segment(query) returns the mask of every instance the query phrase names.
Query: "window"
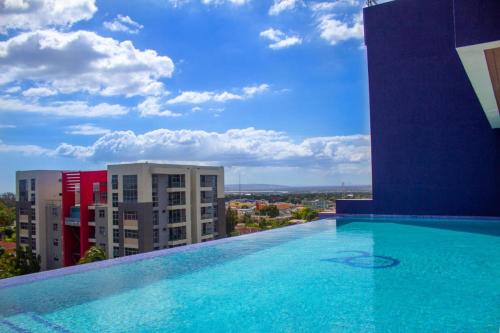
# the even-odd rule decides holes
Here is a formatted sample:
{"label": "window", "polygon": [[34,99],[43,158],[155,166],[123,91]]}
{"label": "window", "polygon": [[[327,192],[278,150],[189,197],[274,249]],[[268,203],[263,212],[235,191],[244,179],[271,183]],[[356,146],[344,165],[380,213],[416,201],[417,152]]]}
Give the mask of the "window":
{"label": "window", "polygon": [[113,211],[112,214],[112,219],[113,225],[119,225],[119,212],[117,211]]}
{"label": "window", "polygon": [[179,205],[185,205],[186,203],[185,192],[172,192],[168,193],[168,205],[172,206]]}
{"label": "window", "polygon": [[20,223],[20,228],[22,229],[26,229],[27,231],[28,227],[28,223]]}
{"label": "window", "polygon": [[216,188],[217,180],[217,176],[213,175],[201,175],[200,178],[200,186],[203,187],[207,187]]}
{"label": "window", "polygon": [[132,255],[137,254],[139,253],[138,249],[130,248],[125,247],[125,255]]}
{"label": "window", "polygon": [[112,206],[114,207],[118,207],[118,193],[113,193],[112,196]]}
{"label": "window", "polygon": [[201,207],[201,212],[200,210],[202,220],[207,219],[212,219],[213,217],[213,207]]}
{"label": "window", "polygon": [[169,228],[169,240],[172,241],[181,240],[186,239],[186,227],[184,226],[180,227],[177,227]]}
{"label": "window", "polygon": [[31,180],[30,178],[30,183],[31,191],[35,191],[36,189],[36,181],[33,177]]}
{"label": "window", "polygon": [[124,175],[123,178],[123,202],[137,202],[137,175]]}
{"label": "window", "polygon": [[216,218],[218,217],[218,205],[213,205],[213,210],[212,208],[213,213],[213,217]]}
{"label": "window", "polygon": [[31,247],[33,251],[36,250],[36,239],[33,239],[32,237],[31,242]]}
{"label": "window", "polygon": [[159,231],[158,229],[154,229],[153,232],[153,242],[155,243],[159,243]]}
{"label": "window", "polygon": [[106,228],[104,226],[100,226],[99,229],[99,234],[105,236],[106,234]]}
{"label": "window", "polygon": [[21,237],[20,239],[20,243],[28,245],[29,243],[29,238],[25,237]]}
{"label": "window", "polygon": [[138,231],[136,230],[131,230],[125,229],[125,238],[129,238],[138,239]]}
{"label": "window", "polygon": [[28,193],[27,184],[27,180],[19,180],[19,201],[23,202],[27,202],[28,200]]}
{"label": "window", "polygon": [[188,245],[185,243],[180,243],[182,244],[170,245],[169,244],[169,248],[173,248]]}
{"label": "window", "polygon": [[214,192],[212,191],[201,191],[201,203],[210,203],[214,202]]}
{"label": "window", "polygon": [[113,229],[113,243],[119,243],[120,234],[119,229]]}
{"label": "window", "polygon": [[203,223],[202,226],[202,236],[208,235],[213,233],[213,227],[211,222],[207,223]]}
{"label": "window", "polygon": [[36,224],[31,224],[31,233],[32,235],[36,235]]}
{"label": "window", "polygon": [[177,223],[186,222],[186,210],[184,209],[176,209],[174,210],[169,210],[169,223]]}
{"label": "window", "polygon": [[59,258],[58,257],[54,257],[53,260],[57,262],[58,260],[59,262]]}
{"label": "window", "polygon": [[158,175],[153,175],[152,178],[152,199],[153,207],[158,207],[159,198],[158,195]]}
{"label": "window", "polygon": [[159,225],[159,212],[157,211],[153,211],[153,225]]}
{"label": "window", "polygon": [[55,217],[59,216],[59,208],[57,207],[52,207],[51,212],[53,217]]}
{"label": "window", "polygon": [[119,257],[119,247],[113,247],[113,256],[114,258]]}
{"label": "window", "polygon": [[99,210],[99,218],[105,218],[105,210]]}
{"label": "window", "polygon": [[53,246],[59,246],[59,243],[58,238],[54,238],[53,241]]}
{"label": "window", "polygon": [[22,215],[29,215],[30,213],[30,209],[26,208],[20,208],[19,210],[19,214]]}
{"label": "window", "polygon": [[36,196],[34,192],[32,192],[30,197],[31,205],[35,205],[36,203]]}
{"label": "window", "polygon": [[58,225],[59,224],[55,223],[53,225],[53,231],[58,231]]}
{"label": "window", "polygon": [[137,211],[125,211],[124,214],[124,220],[137,220],[138,218],[138,216]]}
{"label": "window", "polygon": [[185,186],[185,175],[181,174],[177,174],[179,175],[168,175],[168,187],[171,188],[184,188]]}
{"label": "window", "polygon": [[111,186],[112,184],[112,190],[118,190],[118,175],[112,175],[111,184],[112,182]]}
{"label": "window", "polygon": [[36,220],[36,209],[34,208],[32,209],[31,210],[31,220],[33,220],[31,221]]}

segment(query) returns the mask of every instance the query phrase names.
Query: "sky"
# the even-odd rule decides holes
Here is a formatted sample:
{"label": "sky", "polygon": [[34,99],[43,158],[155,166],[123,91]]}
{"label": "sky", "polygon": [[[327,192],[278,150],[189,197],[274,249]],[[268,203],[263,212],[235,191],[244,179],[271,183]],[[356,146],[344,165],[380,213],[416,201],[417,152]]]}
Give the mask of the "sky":
{"label": "sky", "polygon": [[303,0],[131,0],[127,1],[73,0],[0,0],[0,185],[0,192],[15,190],[15,170],[47,169],[86,170],[100,169],[111,163],[141,161],[217,165],[225,166],[226,183],[252,183],[303,186],[311,185],[371,184],[368,89],[366,50],[363,41],[362,0],[313,1]]}

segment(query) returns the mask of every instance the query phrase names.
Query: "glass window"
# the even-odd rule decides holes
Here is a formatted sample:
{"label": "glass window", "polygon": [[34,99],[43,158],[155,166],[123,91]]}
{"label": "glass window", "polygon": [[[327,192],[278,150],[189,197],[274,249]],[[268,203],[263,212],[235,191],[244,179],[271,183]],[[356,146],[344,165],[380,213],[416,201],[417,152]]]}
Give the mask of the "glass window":
{"label": "glass window", "polygon": [[105,233],[105,228],[104,226],[100,226],[99,229],[100,236],[101,235],[105,236],[106,232]]}
{"label": "glass window", "polygon": [[159,230],[157,229],[153,229],[153,241],[154,243],[158,243],[159,241]]}
{"label": "glass window", "polygon": [[137,254],[139,253],[138,249],[130,248],[125,247],[125,255],[132,255]]}
{"label": "glass window", "polygon": [[153,211],[153,225],[158,225],[159,223],[159,211],[155,211],[157,210]]}
{"label": "glass window", "polygon": [[119,212],[117,211],[113,211],[112,213],[112,217],[113,225],[119,225]]}
{"label": "glass window", "polygon": [[26,229],[27,230],[29,226],[28,223],[20,223],[20,228],[22,229]]}
{"label": "glass window", "polygon": [[185,175],[183,174],[180,174],[176,175],[168,175],[168,187],[171,188],[184,188],[185,186]]}
{"label": "glass window", "polygon": [[112,175],[111,184],[112,182],[112,190],[117,190],[118,188],[118,175]]}
{"label": "glass window", "polygon": [[104,218],[105,216],[105,210],[99,210],[99,216],[100,218]]}
{"label": "glass window", "polygon": [[213,226],[211,222],[207,223],[202,223],[202,234],[203,236],[208,235],[213,233]]}
{"label": "glass window", "polygon": [[31,210],[31,220],[36,220],[36,209],[34,208],[32,209]]}
{"label": "glass window", "polygon": [[185,192],[169,192],[168,195],[168,205],[172,206],[179,205],[185,205],[186,203]]}
{"label": "glass window", "polygon": [[119,243],[119,238],[120,234],[119,229],[113,229],[113,243]]}
{"label": "glass window", "polygon": [[131,230],[125,229],[125,238],[129,238],[138,239],[138,231],[136,230]]}
{"label": "glass window", "polygon": [[36,196],[34,192],[32,193],[31,194],[31,199],[30,197],[31,205],[35,205],[36,203]]}
{"label": "glass window", "polygon": [[158,195],[158,175],[153,175],[152,178],[152,199],[153,207],[158,207],[159,198]]}
{"label": "glass window", "polygon": [[118,207],[118,193],[113,193],[112,196],[112,206],[114,207]]}
{"label": "glass window", "polygon": [[216,188],[217,184],[217,176],[215,175],[201,175],[200,178],[200,186],[203,187],[207,187]]}
{"label": "glass window", "polygon": [[213,207],[201,207],[201,212],[200,210],[202,220],[207,219],[212,219],[213,217]]}
{"label": "glass window", "polygon": [[176,209],[174,210],[169,210],[169,223],[175,223],[186,222],[186,213],[185,209]]}
{"label": "glass window", "polygon": [[36,189],[36,182],[34,178],[33,177],[30,181],[30,183],[31,191],[35,191]]}
{"label": "glass window", "polygon": [[138,216],[137,211],[125,211],[124,214],[124,220],[137,220],[138,218]]}
{"label": "glass window", "polygon": [[119,247],[113,247],[113,257],[119,257]]}
{"label": "glass window", "polygon": [[123,202],[137,202],[137,175],[124,175],[123,178]]}
{"label": "glass window", "polygon": [[36,235],[36,224],[31,224],[31,233],[32,235]]}
{"label": "glass window", "polygon": [[24,202],[28,201],[28,193],[27,184],[27,180],[19,180],[19,201]]}
{"label": "glass window", "polygon": [[213,203],[214,201],[214,192],[212,191],[201,191],[201,203]]}
{"label": "glass window", "polygon": [[53,246],[58,246],[59,244],[59,242],[57,238],[54,238],[53,241]]}
{"label": "glass window", "polygon": [[51,212],[52,210],[52,216],[56,217],[59,216],[59,208],[57,207],[52,207]]}
{"label": "glass window", "polygon": [[58,231],[58,225],[59,224],[55,223],[53,225],[53,231]]}
{"label": "glass window", "polygon": [[186,227],[184,226],[180,227],[175,227],[169,228],[169,240],[172,241],[181,240],[186,239]]}

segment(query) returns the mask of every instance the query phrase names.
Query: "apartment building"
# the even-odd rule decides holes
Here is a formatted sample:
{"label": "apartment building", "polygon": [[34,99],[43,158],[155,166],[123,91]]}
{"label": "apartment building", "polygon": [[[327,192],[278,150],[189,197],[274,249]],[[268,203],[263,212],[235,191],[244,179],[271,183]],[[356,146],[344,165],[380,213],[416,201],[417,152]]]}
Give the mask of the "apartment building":
{"label": "apartment building", "polygon": [[144,163],[108,165],[108,185],[111,201],[109,207],[110,213],[108,217],[110,234],[108,240],[110,251],[114,257],[201,242],[225,236],[224,199],[224,171],[222,167],[212,167],[190,166]]}
{"label": "apartment building", "polygon": [[43,270],[74,265],[92,245],[97,245],[105,250],[108,258],[134,254],[206,241],[225,236],[224,167],[217,167],[139,163],[128,164],[108,165],[107,170],[91,171],[21,171],[16,173],[17,193],[17,218],[18,246],[31,246],[33,251],[41,256]]}
{"label": "apartment building", "polygon": [[29,246],[35,254],[40,255],[41,259],[41,270],[58,268],[62,266],[62,244],[60,216],[61,198],[61,171],[51,170],[35,170],[33,171],[20,171],[16,172],[16,228],[17,246]]}

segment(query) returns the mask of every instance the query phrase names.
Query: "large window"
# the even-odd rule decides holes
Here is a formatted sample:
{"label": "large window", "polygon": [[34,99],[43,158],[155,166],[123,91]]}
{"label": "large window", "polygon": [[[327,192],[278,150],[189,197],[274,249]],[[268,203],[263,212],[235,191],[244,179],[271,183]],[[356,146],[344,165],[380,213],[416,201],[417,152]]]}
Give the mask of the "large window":
{"label": "large window", "polygon": [[114,207],[118,207],[118,193],[112,193],[112,206]]}
{"label": "large window", "polygon": [[27,184],[27,180],[19,180],[19,201],[24,202],[28,201],[28,193]]}
{"label": "large window", "polygon": [[123,202],[129,203],[132,202],[137,202],[137,175],[124,175],[123,178]]}
{"label": "large window", "polygon": [[29,226],[29,224],[27,223],[20,223],[20,227],[21,229],[25,229],[27,230]]}
{"label": "large window", "polygon": [[31,191],[35,191],[36,189],[36,181],[33,177],[30,181],[30,183]]}
{"label": "large window", "polygon": [[113,243],[119,243],[119,238],[120,234],[119,229],[113,229]]}
{"label": "large window", "polygon": [[211,222],[207,223],[203,223],[202,226],[202,234],[203,236],[208,235],[213,233],[213,226]]}
{"label": "large window", "polygon": [[184,188],[185,186],[185,175],[183,174],[179,174],[181,175],[168,175],[168,187],[171,188]]}
{"label": "large window", "polygon": [[124,214],[124,220],[136,220],[138,219],[138,215],[137,211],[125,211]]}
{"label": "large window", "polygon": [[212,219],[214,216],[213,212],[213,208],[211,207],[201,207],[201,212],[200,210],[202,220],[207,219]]}
{"label": "large window", "polygon": [[214,192],[212,191],[201,191],[201,203],[213,203],[214,201]]}
{"label": "large window", "polygon": [[34,192],[32,193],[31,194],[31,199],[30,197],[31,205],[35,205],[36,203],[36,196]]}
{"label": "large window", "polygon": [[174,210],[169,210],[169,223],[177,223],[186,222],[186,210],[184,209],[176,209]]}
{"label": "large window", "polygon": [[118,175],[112,175],[111,184],[112,182],[112,190],[117,190],[118,188]]}
{"label": "large window", "polygon": [[217,184],[217,176],[215,175],[201,175],[200,178],[200,186],[203,187],[208,187],[215,188]]}
{"label": "large window", "polygon": [[112,214],[112,221],[113,225],[119,225],[119,212],[117,211],[113,211]]}
{"label": "large window", "polygon": [[125,247],[124,249],[125,251],[125,255],[132,255],[137,254],[139,253],[138,249],[130,248]]}
{"label": "large window", "polygon": [[138,231],[136,230],[131,230],[125,229],[125,238],[129,238],[138,239]]}
{"label": "large window", "polygon": [[159,198],[158,193],[158,175],[153,175],[152,178],[152,199],[153,207],[158,207]]}
{"label": "large window", "polygon": [[175,227],[169,228],[169,240],[172,241],[182,240],[186,239],[186,227],[184,226],[180,227]]}
{"label": "large window", "polygon": [[168,195],[168,205],[170,206],[181,205],[185,205],[186,203],[185,192],[169,192]]}

